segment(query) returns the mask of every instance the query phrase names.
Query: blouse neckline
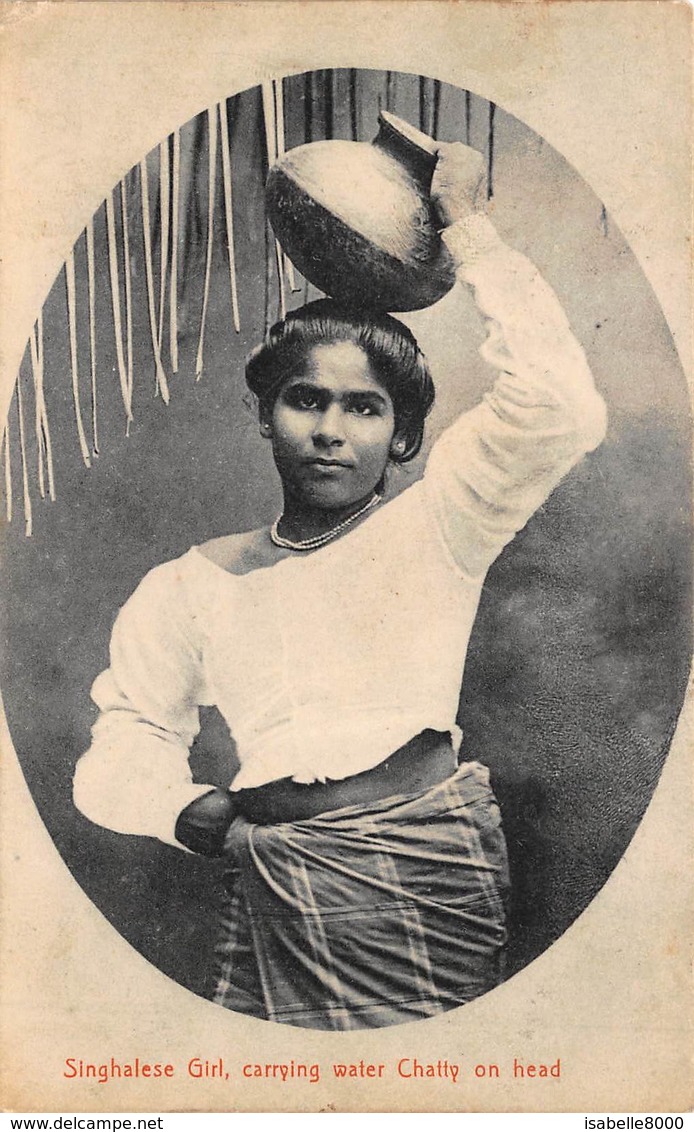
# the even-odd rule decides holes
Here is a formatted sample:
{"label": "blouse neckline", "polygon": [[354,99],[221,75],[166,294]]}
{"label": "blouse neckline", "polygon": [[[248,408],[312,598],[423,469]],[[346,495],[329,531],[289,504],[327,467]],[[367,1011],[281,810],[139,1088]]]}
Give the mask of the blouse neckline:
{"label": "blouse neckline", "polygon": [[195,553],[196,557],[204,561],[217,572],[231,578],[244,578],[265,571],[274,570],[288,563],[305,563],[319,554],[323,558],[328,556],[348,540],[355,538],[365,529],[372,529],[370,525],[377,522],[380,516],[387,512],[388,508],[399,499],[410,492],[419,480],[410,484],[396,495],[388,499],[384,499],[381,504],[356,525],[348,529],[339,537],[312,551],[290,552],[271,564],[263,566],[238,574],[223,567],[204,554],[199,544],[193,545],[188,553]]}

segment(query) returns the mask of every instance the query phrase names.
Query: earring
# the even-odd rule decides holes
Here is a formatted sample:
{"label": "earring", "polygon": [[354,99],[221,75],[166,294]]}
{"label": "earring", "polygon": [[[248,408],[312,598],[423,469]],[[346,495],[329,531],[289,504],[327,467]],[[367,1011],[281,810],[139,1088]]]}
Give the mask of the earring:
{"label": "earring", "polygon": [[400,454],[404,451],[405,447],[405,442],[403,439],[399,439],[394,441],[392,447],[394,453]]}
{"label": "earring", "polygon": [[272,436],[272,425],[268,422],[261,422],[259,431],[260,431],[261,436],[268,438]]}

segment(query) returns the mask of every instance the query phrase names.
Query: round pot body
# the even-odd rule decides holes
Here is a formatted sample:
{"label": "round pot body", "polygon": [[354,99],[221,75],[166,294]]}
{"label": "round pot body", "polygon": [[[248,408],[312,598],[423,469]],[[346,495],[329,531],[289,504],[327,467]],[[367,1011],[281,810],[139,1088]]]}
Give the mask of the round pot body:
{"label": "round pot body", "polygon": [[267,213],[278,241],[299,271],[320,290],[346,303],[388,311],[405,311],[423,308],[441,299],[453,285],[456,276],[452,259],[441,240],[429,189],[437,159],[434,140],[393,116],[382,111],[380,132],[372,144],[339,140],[313,142],[290,150],[270,170],[266,190]]}

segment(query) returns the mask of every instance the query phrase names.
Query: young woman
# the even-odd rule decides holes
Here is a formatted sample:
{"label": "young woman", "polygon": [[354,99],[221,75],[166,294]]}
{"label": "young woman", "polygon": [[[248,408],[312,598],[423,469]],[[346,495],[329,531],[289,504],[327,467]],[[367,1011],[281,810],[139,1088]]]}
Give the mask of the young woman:
{"label": "young woman", "polygon": [[[503,835],[485,767],[456,760],[461,736],[456,719],[466,651],[485,575],[494,559],[572,466],[603,438],[606,416],[583,355],[552,292],[526,258],[506,247],[474,204],[482,175],[480,157],[463,146],[443,146],[433,186],[446,241],[490,326],[482,354],[500,373],[493,389],[437,440],[422,479],[388,502],[382,500],[388,464],[409,461],[419,450],[434,387],[414,337],[399,322],[321,301],[287,316],[248,360],[247,381],[258,401],[261,435],[271,443],[284,494],[284,510],[272,527],[213,540],[150,572],[119,614],[113,633],[110,668],[95,681],[92,695],[101,710],[90,749],[77,764],[75,803],[90,819],[117,831],[152,835],[191,851],[227,858],[231,899],[220,930],[215,1001],[234,1010],[293,1025],[339,1029],[381,1026],[438,1014],[491,989],[501,978],[507,869]],[[237,744],[240,768],[228,789],[193,783],[187,760],[202,704],[217,704]]]}

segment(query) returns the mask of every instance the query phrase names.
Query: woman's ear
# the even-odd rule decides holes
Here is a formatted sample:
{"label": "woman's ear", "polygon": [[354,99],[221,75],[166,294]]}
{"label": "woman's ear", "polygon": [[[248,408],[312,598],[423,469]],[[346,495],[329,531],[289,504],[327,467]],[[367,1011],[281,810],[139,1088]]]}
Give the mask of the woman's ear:
{"label": "woman's ear", "polygon": [[390,452],[391,458],[397,459],[403,455],[406,449],[406,439],[401,433],[396,433],[393,437],[390,447]]}

